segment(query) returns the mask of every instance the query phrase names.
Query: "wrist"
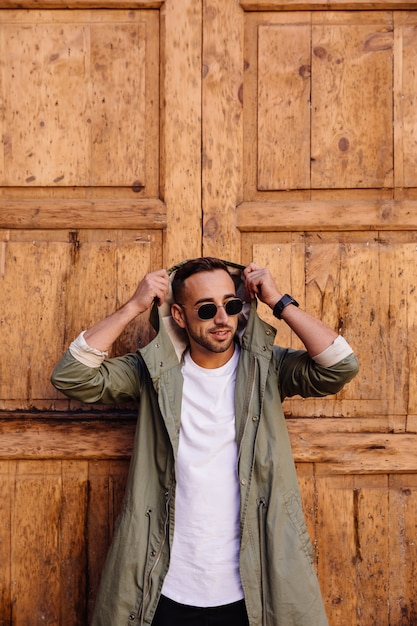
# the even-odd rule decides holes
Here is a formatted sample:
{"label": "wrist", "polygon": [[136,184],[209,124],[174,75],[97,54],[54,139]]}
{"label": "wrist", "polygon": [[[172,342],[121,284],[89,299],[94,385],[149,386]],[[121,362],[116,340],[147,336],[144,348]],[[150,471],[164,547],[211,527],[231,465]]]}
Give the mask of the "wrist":
{"label": "wrist", "polygon": [[139,315],[145,312],[149,307],[145,306],[141,302],[137,300],[132,298],[125,303],[119,310],[119,311],[131,321],[132,320]]}
{"label": "wrist", "polygon": [[297,307],[299,306],[298,302],[294,298],[288,294],[285,294],[279,299],[273,307],[273,315],[278,319],[282,319],[282,314],[285,308],[290,305]]}

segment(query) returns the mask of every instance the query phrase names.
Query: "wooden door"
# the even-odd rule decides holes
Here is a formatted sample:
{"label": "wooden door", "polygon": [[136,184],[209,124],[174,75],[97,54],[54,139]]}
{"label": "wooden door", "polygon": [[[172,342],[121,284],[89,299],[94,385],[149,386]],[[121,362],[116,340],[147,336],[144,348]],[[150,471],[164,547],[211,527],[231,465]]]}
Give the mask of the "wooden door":
{"label": "wooden door", "polygon": [[[258,262],[271,268],[283,291],[293,294],[302,306],[340,331],[356,350],[362,367],[357,378],[335,397],[318,400],[293,399],[284,403],[310,531],[316,551],[316,565],[331,626],[403,626],[417,623],[415,564],[417,560],[417,466],[416,367],[415,348],[417,337],[416,276],[417,248],[417,4],[413,2],[321,2],[242,0],[238,3],[210,0],[204,2],[203,70],[203,177],[204,253]],[[300,346],[285,325],[278,324],[277,341],[285,345]],[[270,310],[262,312],[272,322]]]}
{"label": "wooden door", "polygon": [[[49,378],[54,364],[77,332],[114,310],[128,298],[144,273],[201,254],[201,5],[193,0],[75,1],[64,2],[27,0],[1,3],[0,21],[0,299],[0,625],[87,625],[123,491],[135,422],[133,407],[114,409],[79,406],[53,390]],[[133,349],[149,340],[147,320],[139,318],[115,345],[115,352]]]}
{"label": "wooden door", "polygon": [[[86,407],[69,401],[52,389],[48,379],[53,366],[74,335],[124,302],[144,272],[204,253],[245,263],[253,259],[271,268],[283,290],[296,296],[301,305],[339,329],[359,353],[361,374],[337,397],[312,401],[290,400],[285,405],[317,567],[331,626],[406,626],[417,622],[416,590],[417,440],[415,262],[417,250],[417,76],[417,8],[414,2],[206,0],[2,0],[0,11],[0,424],[0,626],[87,625],[103,563],[123,493],[135,421],[134,407]],[[115,354],[148,342],[147,320],[138,319],[116,343]],[[298,341],[280,324],[277,341],[296,346]]]}

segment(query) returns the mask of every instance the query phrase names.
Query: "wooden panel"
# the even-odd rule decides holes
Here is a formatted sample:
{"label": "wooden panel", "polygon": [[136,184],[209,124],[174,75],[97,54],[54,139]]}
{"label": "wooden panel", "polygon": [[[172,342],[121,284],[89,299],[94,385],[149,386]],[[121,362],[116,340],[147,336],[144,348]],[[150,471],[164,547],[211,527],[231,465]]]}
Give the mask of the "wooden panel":
{"label": "wooden panel", "polygon": [[86,524],[87,540],[89,548],[88,561],[88,572],[89,592],[87,597],[88,605],[87,617],[85,619],[85,624],[90,624],[96,595],[108,548],[112,539],[116,520],[121,508],[124,490],[127,478],[128,466],[126,462],[118,462],[98,461],[89,463],[89,483],[90,487],[89,514]]}
{"label": "wooden panel", "polygon": [[0,399],[20,400],[23,405],[32,398],[42,398],[50,396],[47,369],[54,359],[59,358],[59,350],[56,333],[57,323],[64,319],[64,309],[65,305],[62,295],[62,277],[69,264],[69,245],[63,246],[58,242],[22,242],[11,240],[6,245],[3,274],[0,278],[3,304],[9,303],[2,312],[2,323],[0,327],[0,339],[2,346],[2,357],[0,367]]}
{"label": "wooden panel", "polygon": [[[51,462],[36,463],[30,462],[20,462],[16,468],[15,487],[12,509],[12,524],[15,531],[12,536],[11,555],[11,580],[16,582],[12,586],[11,602],[13,609],[13,623],[60,623],[61,576],[68,573],[69,564],[79,576],[83,569],[83,557],[85,546],[83,534],[83,525],[79,524],[72,528],[73,554],[68,551],[68,533],[61,533],[61,525],[74,522],[74,512],[69,504],[75,505],[77,514],[80,506],[85,509],[86,501],[86,481],[81,479],[81,466],[77,467],[78,481],[76,488],[76,500],[72,499],[70,476],[68,484],[65,475],[67,467]],[[68,593],[72,595],[73,607],[69,613],[79,620],[83,614],[82,607],[84,591],[80,583],[83,578],[78,578],[76,585],[69,577],[68,582]],[[63,484],[68,487],[69,493],[64,495]],[[73,558],[82,558],[78,564]],[[80,514],[85,517],[85,510]]]}
{"label": "wooden panel", "polygon": [[316,477],[318,504],[318,523],[317,548],[319,553],[318,564],[318,571],[329,620],[330,626],[355,626],[359,623],[368,625],[389,626],[390,622],[387,613],[389,582],[389,574],[385,567],[389,559],[388,545],[386,539],[386,525],[389,519],[388,481],[386,476],[370,477],[354,477],[321,475],[317,469]]}
{"label": "wooden panel", "polygon": [[[91,142],[91,169],[90,179],[93,184],[122,185],[128,180],[137,184],[145,184],[147,176],[145,164],[147,154],[152,154],[158,144],[158,134],[154,132],[153,140],[146,151],[146,102],[158,101],[158,86],[155,82],[158,76],[158,60],[153,56],[153,73],[148,76],[149,83],[154,85],[154,93],[148,93],[149,85],[145,77],[146,47],[158,40],[158,35],[148,37],[144,22],[133,26],[129,24],[116,24],[113,17],[109,25],[92,25],[90,31],[90,66],[95,70],[91,77],[91,122],[94,130]],[[158,118],[154,115],[154,128]]]}
{"label": "wooden panel", "polygon": [[353,188],[393,186],[392,124],[392,47],[393,37],[390,23],[381,14],[381,24],[366,24],[366,14],[338,14],[336,18],[332,15],[319,13],[317,17],[313,14],[312,47],[312,99],[311,154],[312,162],[311,183],[314,188]]}
{"label": "wooden panel", "polygon": [[[294,294],[302,306],[344,335],[357,353],[361,367],[359,376],[335,397],[307,400],[287,399],[284,408],[290,415],[307,416],[344,416],[407,415],[410,390],[413,384],[408,367],[413,352],[407,332],[413,333],[416,243],[396,243],[395,240],[375,241],[371,235],[367,241],[349,242],[346,236],[339,242],[321,237],[301,242],[253,243],[252,258],[261,265],[269,267],[282,291]],[[287,326],[278,323],[277,343],[301,348],[300,342],[291,334]],[[262,316],[273,325],[277,324],[268,308],[261,304],[259,309]]]}
{"label": "wooden panel", "polygon": [[[86,612],[86,584],[85,574],[87,566],[88,545],[85,540],[85,520],[88,514],[89,499],[88,470],[88,462],[64,461],[61,466],[62,479],[61,486],[62,490],[59,517],[59,542],[61,579],[60,584],[60,602],[59,606],[61,615],[70,623],[76,624],[83,620]],[[61,592],[65,586],[65,593]]]}
{"label": "wooden panel", "polygon": [[[392,13],[334,13],[316,12],[249,14],[245,22],[245,45],[246,65],[244,94],[245,114],[245,157],[247,186],[244,198],[249,201],[262,196],[263,201],[272,200],[271,191],[292,190],[293,196],[296,189],[309,189],[311,160],[311,186],[315,189],[377,188],[393,185],[392,89],[393,85],[392,45]],[[301,31],[291,39],[291,53],[285,44],[287,31]],[[254,107],[258,110],[258,135],[254,146],[253,128],[256,118]],[[256,179],[253,173],[256,149],[258,153],[259,172]],[[311,93],[311,134],[310,129],[310,89]],[[257,26],[258,38],[253,36]]]}
{"label": "wooden panel", "polygon": [[[243,103],[243,156],[244,160],[243,191],[245,201],[260,200],[264,203],[284,194],[287,199],[303,200],[308,192],[296,187],[308,189],[310,177],[310,134],[309,130],[301,137],[303,123],[310,125],[310,94],[311,14],[307,12],[276,13],[246,13],[244,23],[244,62]],[[285,49],[281,49],[280,38],[286,33],[302,34],[303,39],[286,37],[292,53],[291,62],[286,60]],[[281,125],[278,115],[277,106],[280,114],[292,116],[291,122]],[[300,150],[301,164],[290,144],[291,140],[295,141]],[[274,177],[267,183],[268,171]],[[290,94],[290,85],[297,89]],[[267,143],[272,152],[267,155]],[[303,99],[307,97],[307,110]],[[287,94],[284,99],[281,89]],[[259,96],[262,91],[262,102]]]}
{"label": "wooden panel", "polygon": [[311,24],[259,26],[258,57],[258,95],[258,189],[262,190],[310,188],[310,85],[311,63],[310,57],[311,43]]}
{"label": "wooden panel", "polygon": [[388,527],[388,536],[390,555],[390,603],[390,623],[405,625],[416,623],[417,618],[417,580],[415,571],[417,560],[416,524],[417,514],[417,475],[412,475],[390,476],[390,498],[391,522]]}
{"label": "wooden panel", "polygon": [[[63,351],[79,332],[119,307],[134,291],[139,281],[147,271],[162,267],[162,238],[152,231],[92,231],[86,230],[78,232],[48,231],[25,232],[13,230],[8,233],[8,241],[4,242],[2,273],[0,277],[2,300],[9,303],[20,302],[22,306],[9,306],[1,313],[0,340],[3,346],[3,357],[0,367],[0,405],[2,409],[46,408],[62,396],[51,387],[49,378],[53,368]],[[146,314],[133,321],[114,347],[122,353],[133,350],[150,340],[150,330]],[[68,407],[69,401],[63,400]]]}
{"label": "wooden panel", "polygon": [[134,185],[147,186],[147,196],[156,195],[158,188],[158,48],[158,14],[153,12],[101,12],[92,18],[90,13],[75,11],[70,13],[41,11],[35,13],[2,11],[0,15],[1,75],[0,87],[3,104],[0,126],[4,143],[4,164],[0,184],[9,186]]}
{"label": "wooden panel", "polygon": [[[415,12],[364,11],[348,13],[327,11],[304,12],[245,13],[244,146],[245,150],[244,203],[238,203],[237,223],[240,230],[295,230],[315,227],[348,229],[377,228],[416,229],[414,195],[403,189],[415,186],[415,165],[416,143],[414,135],[415,115],[414,96],[415,90],[414,61],[417,47],[415,37]],[[285,101],[279,101],[278,91],[285,93],[285,85],[273,67],[285,67],[285,55],[280,55],[279,38],[272,35],[290,29],[305,28],[312,20],[311,125],[312,188],[301,189],[307,179],[306,169],[301,164],[305,155],[303,147],[294,158],[281,159],[290,137],[298,145],[293,136],[298,126],[307,128],[301,112],[299,124],[284,124],[287,134],[281,129],[280,144],[274,141],[274,116],[286,102],[292,114],[296,109],[299,93],[295,88]],[[256,154],[262,155],[265,171],[256,173]],[[264,158],[266,152],[262,146],[265,141],[275,148]],[[292,82],[297,85],[296,64],[292,64]],[[287,181],[288,187],[279,187],[279,180]],[[324,161],[321,165],[319,151],[323,151]],[[268,83],[263,79],[264,73],[271,79]],[[396,149],[394,164],[392,145]],[[377,9],[386,6],[373,3]],[[361,8],[371,8],[367,2]],[[260,91],[264,97],[259,101]]]}
{"label": "wooden panel", "polygon": [[12,528],[11,505],[14,489],[14,480],[13,469],[14,463],[0,459],[0,517],[2,521],[0,525],[0,560],[1,564],[0,571],[0,624],[5,626],[11,624],[11,567],[11,546]]}
{"label": "wooden panel", "polygon": [[415,13],[395,13],[395,56],[397,60],[395,76],[396,81],[395,96],[395,177],[396,187],[417,187],[417,81],[415,69],[417,64],[417,17]]}
{"label": "wooden panel", "polygon": [[161,71],[162,75],[161,114],[161,195],[167,207],[167,229],[164,244],[164,267],[169,267],[186,258],[200,257],[202,248],[202,218],[201,213],[202,191],[201,187],[202,123],[202,66],[202,0],[171,0],[164,3],[161,13]]}
{"label": "wooden panel", "polygon": [[317,492],[317,530],[318,572],[331,626],[353,626],[357,624],[387,626],[394,624],[412,624],[416,617],[416,579],[413,574],[416,557],[415,526],[417,488],[415,476],[407,475],[369,477],[369,476],[333,477],[328,474],[326,468],[316,466],[315,480]]}
{"label": "wooden panel", "polygon": [[[111,313],[122,305],[134,292],[139,282],[148,271],[159,268],[162,264],[162,252],[157,246],[157,239],[149,233],[137,233],[136,237],[127,233],[108,232],[82,231],[72,243],[75,255],[75,262],[67,280],[65,325],[60,328],[64,330],[65,346],[74,339],[80,332]],[[134,320],[113,347],[111,354],[122,354],[135,350],[149,341],[148,312]],[[75,301],[78,307],[72,306]]]}
{"label": "wooden panel", "polygon": [[1,509],[3,522],[0,536],[1,588],[0,623],[5,624],[89,624],[87,617],[87,602],[94,603],[98,579],[120,508],[127,472],[127,462],[113,462],[89,463],[85,461],[31,461],[9,462],[0,461],[0,482],[2,489]]}
{"label": "wooden panel", "polygon": [[[253,244],[253,260],[261,266],[269,268],[283,293],[292,293],[297,294],[298,302],[302,308],[306,308],[305,295],[305,262],[304,257],[305,247],[303,243],[281,243],[274,245]],[[280,345],[290,346],[296,348],[302,348],[303,345],[295,334],[290,331],[289,327],[285,324],[277,324],[270,308],[263,303],[259,303],[259,315],[266,321],[277,328],[277,333],[276,342]]]}
{"label": "wooden panel", "polygon": [[203,19],[205,27],[203,58],[203,168],[202,172],[204,248],[202,253],[229,259],[240,259],[240,243],[234,219],[236,203],[242,199],[242,182],[243,128],[242,124],[243,46],[243,13],[236,3],[222,0],[209,0],[204,3]]}

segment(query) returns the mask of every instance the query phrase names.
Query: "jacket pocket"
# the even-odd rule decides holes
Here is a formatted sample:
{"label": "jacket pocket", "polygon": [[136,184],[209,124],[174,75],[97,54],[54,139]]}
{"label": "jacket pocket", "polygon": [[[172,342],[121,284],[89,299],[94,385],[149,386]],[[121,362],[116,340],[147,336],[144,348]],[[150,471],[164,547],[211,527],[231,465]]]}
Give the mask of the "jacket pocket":
{"label": "jacket pocket", "polygon": [[152,592],[152,577],[157,567],[162,556],[162,553],[168,537],[169,531],[170,503],[173,492],[173,485],[165,491],[165,508],[163,522],[163,529],[162,536],[159,537],[158,543],[156,548],[152,548],[152,532],[154,524],[154,520],[155,514],[152,507],[147,507],[145,515],[148,519],[148,531],[147,538],[146,559],[143,572],[143,591],[141,607],[138,613],[140,626],[144,623],[147,604]]}
{"label": "jacket pocket", "polygon": [[307,557],[311,567],[314,565],[314,552],[308,532],[299,496],[295,491],[289,491],[284,494],[284,504],[290,520],[293,526],[296,530],[301,543],[301,545]]}

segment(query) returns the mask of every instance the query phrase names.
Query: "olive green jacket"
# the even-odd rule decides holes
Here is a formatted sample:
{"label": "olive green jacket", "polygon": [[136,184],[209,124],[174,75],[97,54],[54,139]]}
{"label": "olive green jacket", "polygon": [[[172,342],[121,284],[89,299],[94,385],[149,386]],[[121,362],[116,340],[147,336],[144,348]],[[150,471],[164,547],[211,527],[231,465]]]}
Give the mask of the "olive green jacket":
{"label": "olive green jacket", "polygon": [[[241,351],[235,386],[236,435],[238,444],[238,471],[241,498],[240,523],[241,542],[240,555],[240,572],[250,626],[328,626],[313,563],[313,554],[303,515],[297,478],[281,403],[285,397],[299,395],[303,397],[335,394],[357,373],[358,363],[353,354],[330,368],[320,367],[304,352],[274,346],[275,329],[260,319],[253,300],[248,321],[241,337]],[[70,397],[86,402],[115,403],[136,400],[138,404],[138,420],[125,497],[101,580],[92,626],[150,626],[157,606],[163,581],[168,569],[175,518],[175,465],[179,440],[182,388],[181,357],[162,321],[163,312],[154,306],[151,317],[157,330],[156,338],[136,353],[105,360],[99,369],[86,367],[66,352],[52,375],[52,384]]]}

